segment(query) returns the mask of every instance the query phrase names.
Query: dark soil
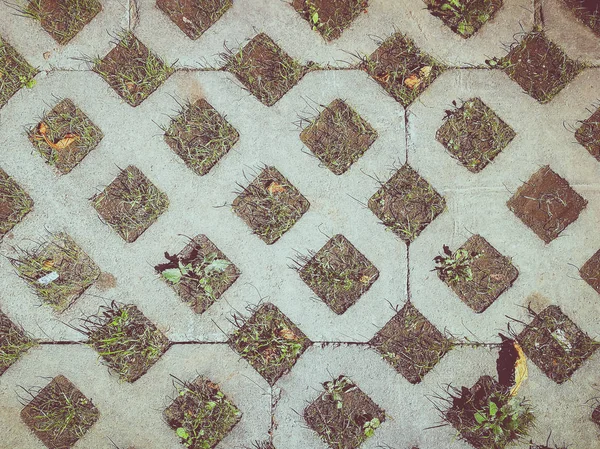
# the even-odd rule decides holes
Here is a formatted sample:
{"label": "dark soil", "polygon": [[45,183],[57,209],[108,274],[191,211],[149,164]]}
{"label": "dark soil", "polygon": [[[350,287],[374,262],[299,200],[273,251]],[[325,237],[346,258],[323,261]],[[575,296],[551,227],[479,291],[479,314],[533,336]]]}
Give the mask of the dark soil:
{"label": "dark soil", "polygon": [[[376,418],[381,423],[385,421],[385,412],[354,384],[351,380],[343,375],[334,380],[323,384],[325,391],[312,403],[305,409],[303,414],[308,426],[312,429],[333,449],[356,449],[368,438],[365,434],[365,424]],[[338,406],[341,401],[342,406]]]}
{"label": "dark soil", "polygon": [[239,138],[238,133],[205,99],[201,99],[188,106],[176,117],[172,121],[170,126],[165,133],[165,141],[184,161],[188,167],[201,176],[209,172],[216,163],[232,148]]}
{"label": "dark soil", "polygon": [[487,166],[511,141],[515,135],[514,131],[477,97],[464,102],[462,107],[447,112],[443,126],[438,130],[436,136],[437,140],[445,146],[449,153],[471,172],[477,173]]}
{"label": "dark soil", "polygon": [[526,183],[522,185],[507,203],[508,207],[547,244],[556,238],[566,227],[577,219],[580,213],[587,206],[587,201],[571,188],[567,181],[551,170],[548,166],[544,166],[533,175]]}
{"label": "dark soil", "polygon": [[591,418],[593,422],[600,426],[600,406],[599,404],[593,411]]}
{"label": "dark soil", "polygon": [[527,356],[551,379],[559,384],[564,382],[598,349],[598,344],[582,331],[562,312],[558,306],[549,306],[534,317],[533,321],[521,332],[517,338]]}
{"label": "dark soil", "polygon": [[168,207],[169,203],[167,196],[156,187],[136,166],[129,166],[122,171],[115,180],[100,193],[91,198],[93,205],[103,220],[107,223],[126,241],[130,243],[135,241]]}
{"label": "dark soil", "polygon": [[585,147],[596,160],[600,161],[600,108],[593,113],[593,115],[583,122],[581,126],[576,130],[575,136],[578,142]]}
{"label": "dark soil", "polygon": [[580,268],[579,272],[581,277],[593,288],[600,294],[600,249]]}
{"label": "dark soil", "polygon": [[455,281],[441,278],[457,294],[462,301],[478,313],[485,311],[504,291],[511,287],[518,276],[518,271],[512,264],[511,259],[502,255],[482,237],[474,234],[460,249],[468,252],[471,256],[472,261],[470,265],[473,279],[460,278]]}
{"label": "dark soil", "polygon": [[273,105],[295,85],[306,73],[307,69],[288,55],[269,37],[265,33],[260,33],[249,42],[236,55],[229,51],[221,55],[226,64],[223,69],[232,72],[245,87],[263,103],[268,106]]}
{"label": "dark soil", "polygon": [[205,259],[209,256],[230,262],[223,272],[210,272],[200,276],[191,271],[181,278],[178,283],[168,282],[181,298],[192,307],[195,312],[200,314],[207,310],[236,280],[240,273],[236,266],[204,235],[198,235],[191,240],[177,255],[164,254],[169,262],[155,266],[156,271],[161,274],[165,269],[178,268],[180,263],[185,266],[191,264],[193,268],[200,267],[205,263]]}
{"label": "dark soil", "polygon": [[447,208],[445,199],[424,179],[409,166],[404,164],[368,201],[368,208],[388,227],[397,235],[408,244],[418,237],[425,227]]}
{"label": "dark soil", "polygon": [[342,235],[338,234],[331,238],[317,253],[303,259],[299,262],[305,265],[299,269],[300,277],[313,291],[324,302],[337,314],[342,314],[360,298],[371,286],[377,279],[379,275],[377,268]]}
{"label": "dark soil", "polygon": [[302,131],[300,138],[306,144],[325,166],[337,175],[341,175],[350,168],[350,166],[360,158],[377,138],[377,132],[349,106],[344,101],[336,99],[328,106]]}
{"label": "dark soil", "polygon": [[577,18],[586,25],[591,28],[593,32],[600,36],[600,5],[597,0],[563,0],[566,5],[571,9]]}
{"label": "dark soil", "polygon": [[420,51],[411,39],[400,33],[396,33],[382,43],[378,49],[368,57],[363,58],[360,67],[376,80],[383,88],[388,93],[405,107],[409,106],[445,69],[443,65],[428,55]]}
{"label": "dark soil", "polygon": [[156,5],[160,9],[191,39],[196,40],[221,17],[232,5],[232,0],[206,0],[202,1],[192,0],[157,0]]}
{"label": "dark soil", "polygon": [[254,369],[261,374],[270,385],[274,384],[280,377],[289,372],[301,355],[312,343],[295,324],[284,315],[278,308],[271,304],[265,304],[259,308],[249,320],[244,321],[236,317],[235,322],[238,328],[230,338],[229,345],[252,365]]}
{"label": "dark soil", "polygon": [[18,358],[30,348],[35,343],[29,338],[28,338],[23,329],[12,322],[4,313],[0,311],[0,376],[14,363],[18,360]]}
{"label": "dark soil", "polygon": [[441,359],[452,347],[452,342],[434,327],[411,303],[407,303],[375,336],[369,343],[401,374],[411,383],[418,384],[423,378]]}
{"label": "dark soil", "polygon": [[472,37],[483,25],[489,21],[502,6],[503,0],[462,0],[458,2],[460,6],[453,5],[449,0],[424,0],[428,8],[434,16],[438,17],[457,34],[464,38]]}
{"label": "dark soil", "polygon": [[268,244],[273,244],[298,221],[309,208],[310,204],[306,198],[274,167],[265,167],[257,177],[245,188],[233,202],[232,206],[237,215],[245,221],[255,234]]}
{"label": "dark soil", "polygon": [[33,200],[9,175],[0,168],[0,240],[18,223],[23,219],[25,215],[31,211],[33,207]]}
{"label": "dark soil", "polygon": [[0,37],[0,108],[2,108],[15,93],[23,87],[32,87],[35,83],[34,78],[38,72],[35,68],[31,67],[24,58],[20,56],[12,46],[5,40]]}
{"label": "dark soil", "polygon": [[99,419],[99,412],[90,399],[86,398],[65,376],[59,375],[40,391],[31,402],[22,409],[21,418],[40,440],[50,449],[70,449],[89,429]]}
{"label": "dark soil", "polygon": [[[53,166],[62,174],[67,174],[81,162],[85,156],[95,148],[103,137],[103,133],[90,120],[70,99],[65,99],[59,103],[43,118],[41,122],[28,132],[29,139],[40,154],[48,164]],[[49,145],[40,131],[42,124],[47,128],[46,137],[50,142],[57,144],[63,139],[73,136],[75,140],[64,148],[54,149]]]}
{"label": "dark soil", "polygon": [[314,30],[319,31],[325,40],[330,41],[337,39],[342,33],[360,14],[367,11],[368,4],[368,0],[293,0],[292,4],[295,9],[310,23]]}

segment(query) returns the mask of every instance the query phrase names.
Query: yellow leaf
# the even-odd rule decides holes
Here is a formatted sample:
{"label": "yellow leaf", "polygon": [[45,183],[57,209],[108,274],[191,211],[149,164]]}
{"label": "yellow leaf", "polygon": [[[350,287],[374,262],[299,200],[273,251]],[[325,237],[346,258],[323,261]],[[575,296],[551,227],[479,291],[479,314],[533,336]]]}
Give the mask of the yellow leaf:
{"label": "yellow leaf", "polygon": [[427,78],[430,76],[432,68],[432,66],[425,66],[420,69],[419,73],[423,78]]}
{"label": "yellow leaf", "polygon": [[413,74],[404,80],[404,84],[410,89],[413,90],[418,87],[421,83],[422,81],[417,75]]}
{"label": "yellow leaf", "polygon": [[62,150],[66,148],[79,139],[79,136],[75,134],[67,133],[64,137],[57,142],[51,145],[50,145],[53,149],[58,150]]}
{"label": "yellow leaf", "polygon": [[51,259],[47,259],[49,260],[44,261],[42,265],[42,266],[44,270],[48,270],[52,269],[54,265],[54,261]]}
{"label": "yellow leaf", "polygon": [[47,126],[44,122],[40,122],[38,129],[40,134],[43,135],[47,134],[48,129]]}
{"label": "yellow leaf", "polygon": [[364,284],[368,284],[370,282],[371,278],[371,277],[367,275],[363,275],[360,279],[360,282]]}
{"label": "yellow leaf", "polygon": [[528,376],[527,359],[520,345],[516,341],[513,343],[518,355],[517,360],[515,364],[515,383],[510,392],[510,395],[513,396],[517,393],[521,386],[523,382]]}
{"label": "yellow leaf", "polygon": [[270,183],[267,189],[270,194],[273,195],[276,193],[279,193],[284,191],[285,189],[286,188],[282,185],[274,181]]}
{"label": "yellow leaf", "polygon": [[279,331],[279,335],[283,338],[287,340],[295,340],[298,338],[294,332],[292,330],[288,329],[283,329]]}

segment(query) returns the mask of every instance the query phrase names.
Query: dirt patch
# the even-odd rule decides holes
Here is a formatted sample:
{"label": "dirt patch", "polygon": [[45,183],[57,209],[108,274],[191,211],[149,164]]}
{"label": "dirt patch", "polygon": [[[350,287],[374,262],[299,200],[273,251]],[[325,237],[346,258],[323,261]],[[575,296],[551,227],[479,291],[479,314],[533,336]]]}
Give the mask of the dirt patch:
{"label": "dirt patch", "polygon": [[233,209],[266,244],[273,244],[298,221],[309,208],[310,204],[302,194],[274,167],[265,167],[257,177],[245,188],[241,186],[242,190],[232,204]]}
{"label": "dirt patch", "polygon": [[336,379],[323,383],[325,391],[305,409],[303,415],[309,427],[316,432],[331,448],[342,449],[356,449],[368,438],[372,436],[381,423],[385,421],[385,412],[376,404],[355,384],[346,376],[341,375]]}
{"label": "dirt patch", "polygon": [[40,22],[41,26],[53,37],[55,41],[61,45],[65,45],[91,21],[102,9],[102,4],[97,0],[32,0],[22,12],[23,14],[32,18]]}
{"label": "dirt patch", "polygon": [[70,448],[92,427],[99,417],[99,412],[92,402],[64,376],[58,375],[32,399],[21,411],[21,418],[39,439],[50,449],[61,449]]}
{"label": "dirt patch", "polygon": [[255,311],[252,317],[246,321],[236,316],[234,320],[237,329],[229,341],[230,346],[245,359],[272,385],[283,375],[290,371],[300,356],[312,343],[295,324],[284,315],[278,308],[271,304],[265,304]]}
{"label": "dirt patch", "polygon": [[454,0],[424,0],[428,8],[433,15],[440,18],[446,25],[463,38],[468,38],[475,34],[483,25],[489,21],[502,6],[503,0],[464,0],[460,1]]}
{"label": "dirt patch", "polygon": [[166,195],[162,192],[135,166],[127,166],[101,193],[94,195],[91,199],[93,205],[103,220],[107,223],[126,241],[130,243],[135,241],[168,207],[169,201]]}
{"label": "dirt patch", "polygon": [[319,32],[325,40],[330,41],[337,39],[342,33],[362,12],[367,13],[368,0],[293,0],[292,5],[311,25],[313,29]]}
{"label": "dirt patch", "polygon": [[225,63],[223,69],[232,72],[243,85],[265,105],[270,106],[274,104],[294,86],[306,73],[307,69],[288,55],[269,37],[265,33],[260,33],[235,54],[229,49],[220,55]]}
{"label": "dirt patch", "polygon": [[575,133],[575,136],[578,142],[585,147],[588,151],[596,160],[600,161],[600,107],[586,120],[580,126]]}
{"label": "dirt patch", "polygon": [[372,54],[362,58],[359,68],[364,70],[380,84],[384,90],[405,107],[409,106],[445,69],[443,65],[417,48],[414,42],[406,36],[400,33],[396,33],[380,44],[379,48]]}
{"label": "dirt patch", "polygon": [[517,338],[527,356],[551,379],[559,384],[565,382],[598,348],[598,344],[582,331],[562,312],[558,306],[549,306],[538,314],[531,312],[534,317],[533,321],[521,332]]}
{"label": "dirt patch", "polygon": [[591,418],[593,422],[600,426],[600,405],[593,410]]}
{"label": "dirt patch", "polygon": [[453,346],[452,342],[434,327],[411,303],[407,303],[373,338],[369,343],[401,374],[411,383],[418,384],[423,378],[441,359]]}
{"label": "dirt patch", "polygon": [[30,348],[36,343],[28,337],[23,329],[12,322],[4,313],[0,311],[0,376]]}
{"label": "dirt patch", "polygon": [[297,261],[299,276],[312,289],[315,294],[337,314],[342,314],[360,298],[371,286],[377,279],[379,275],[377,268],[342,235],[338,234],[333,237],[316,253],[312,253],[307,257],[302,257]]}
{"label": "dirt patch", "polygon": [[0,168],[0,240],[18,223],[23,219],[25,215],[31,211],[33,207],[33,200],[9,175]]}
{"label": "dirt patch", "polygon": [[551,170],[547,165],[539,170],[524,184],[520,187],[507,203],[508,208],[529,227],[547,244],[556,238],[570,224],[577,220],[580,213],[587,205],[587,201],[571,188],[567,181]]}
{"label": "dirt patch", "polygon": [[477,234],[468,239],[466,243],[456,251],[452,253],[446,246],[444,255],[436,257],[438,277],[448,285],[459,297],[462,301],[478,313],[485,311],[504,291],[511,287],[518,276],[518,271],[512,264],[511,260],[500,253],[482,237]]}
{"label": "dirt patch", "polygon": [[29,139],[36,149],[49,165],[53,166],[62,174],[67,174],[74,168],[96,147],[103,137],[103,133],[91,121],[70,99],[65,99],[60,102],[33,128],[29,130],[28,135]]}
{"label": "dirt patch", "polygon": [[511,141],[515,135],[514,131],[477,97],[464,102],[461,107],[447,112],[443,124],[436,134],[437,140],[445,146],[449,153],[471,172],[477,173],[487,166]]}
{"label": "dirt patch", "polygon": [[446,207],[445,199],[424,179],[409,166],[404,164],[368,201],[368,208],[394,233],[408,244],[414,240]]}
{"label": "dirt patch", "polygon": [[580,21],[586,25],[596,34],[600,37],[600,6],[597,0],[562,0],[565,4],[575,15]]}
{"label": "dirt patch", "polygon": [[164,12],[189,38],[194,40],[199,38],[204,32],[220,19],[225,12],[232,6],[232,0],[215,0],[200,2],[192,0],[157,0],[156,6]]}
{"label": "dirt patch", "polygon": [[600,294],[600,249],[583,265],[579,271],[581,277],[593,288]]}
{"label": "dirt patch", "polygon": [[0,38],[0,108],[2,108],[15,93],[23,87],[31,88],[36,84],[35,77],[38,71],[27,63],[6,40]]}
{"label": "dirt patch", "polygon": [[337,175],[343,174],[355,162],[363,155],[377,138],[377,132],[363,119],[359,116],[357,112],[340,99],[336,99],[331,103],[314,119],[308,120],[309,124],[300,135],[301,139],[311,150],[324,165]]}
{"label": "dirt patch", "polygon": [[153,92],[168,79],[174,71],[173,67],[165,65],[162,60],[150,52],[130,31],[125,34],[113,49],[102,59],[96,58],[94,62],[93,70],[104,78],[109,85],[129,104],[134,107],[139,105]]}
{"label": "dirt patch", "polygon": [[173,119],[168,129],[165,129],[165,140],[172,150],[181,157],[189,168],[199,175],[205,175],[232,148],[239,138],[238,132],[203,98],[194,103],[186,105],[181,113]]}
{"label": "dirt patch", "polygon": [[101,291],[106,291],[116,287],[117,281],[115,277],[111,274],[106,272],[102,272],[99,277],[95,285]]}
{"label": "dirt patch", "polygon": [[166,252],[167,263],[156,265],[155,269],[185,302],[189,304],[195,312],[200,314],[207,310],[238,278],[240,273],[236,266],[204,235],[199,235],[193,238],[177,255],[170,255]]}
{"label": "dirt patch", "polygon": [[164,412],[164,416],[169,426],[174,429],[181,440],[182,444],[191,449],[213,449],[231,431],[241,418],[242,414],[232,402],[226,397],[217,384],[203,377],[198,377],[192,382],[185,382],[177,381],[175,385],[178,391],[177,396],[173,402]]}

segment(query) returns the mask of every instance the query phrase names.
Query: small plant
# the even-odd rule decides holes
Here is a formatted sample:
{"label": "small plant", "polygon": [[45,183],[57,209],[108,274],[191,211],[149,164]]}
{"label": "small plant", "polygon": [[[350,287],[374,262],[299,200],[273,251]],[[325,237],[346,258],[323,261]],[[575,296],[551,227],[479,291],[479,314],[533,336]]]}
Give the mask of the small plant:
{"label": "small plant", "polygon": [[36,345],[36,342],[27,336],[23,329],[13,323],[5,314],[0,311],[0,376],[27,351],[32,347]]}
{"label": "small plant", "polygon": [[360,14],[367,11],[368,4],[368,0],[338,0],[334,1],[324,0],[293,0],[292,5],[310,24],[313,30],[318,31],[326,41],[331,41],[340,37],[343,31],[351,25],[354,20],[360,16]]}
{"label": "small plant", "polygon": [[38,71],[28,64],[24,58],[16,52],[16,50],[4,40],[0,37],[0,107],[1,109],[17,91],[23,87],[31,88],[36,84],[35,77]]}
{"label": "small plant", "polygon": [[222,259],[217,259],[217,254],[214,252],[204,256],[201,264],[194,266],[190,263],[183,265],[180,261],[178,267],[164,270],[161,274],[168,281],[174,284],[178,284],[184,276],[196,278],[206,294],[212,298],[213,290],[210,284],[210,277],[212,273],[224,273],[227,267],[232,264],[228,260]]}
{"label": "small plant", "polygon": [[363,424],[364,432],[364,433],[366,437],[370,437],[374,435],[375,430],[379,427],[381,423],[379,419],[375,417]]}
{"label": "small plant", "polygon": [[357,388],[354,384],[347,376],[341,376],[331,381],[324,383],[325,393],[322,397],[322,400],[331,400],[335,402],[337,410],[343,408],[343,400],[342,393],[346,393],[354,390]]}
{"label": "small plant", "polygon": [[471,266],[472,262],[479,257],[479,254],[471,253],[463,248],[459,249],[453,253],[447,245],[443,245],[443,250],[444,254],[434,258],[434,261],[438,264],[435,268],[442,280],[451,283],[462,281],[469,281],[473,280],[473,274]]}
{"label": "small plant", "polygon": [[477,30],[487,22],[503,4],[503,0],[424,0],[432,14],[440,18],[454,31],[464,38],[468,38],[477,32]]}

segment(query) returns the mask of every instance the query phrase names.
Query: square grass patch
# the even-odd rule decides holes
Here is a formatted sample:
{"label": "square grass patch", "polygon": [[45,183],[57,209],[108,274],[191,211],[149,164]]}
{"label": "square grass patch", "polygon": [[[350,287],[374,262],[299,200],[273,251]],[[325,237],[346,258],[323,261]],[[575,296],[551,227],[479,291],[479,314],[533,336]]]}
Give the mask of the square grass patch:
{"label": "square grass patch", "polygon": [[506,290],[511,287],[518,276],[518,271],[513,265],[510,259],[501,254],[480,235],[474,235],[468,239],[466,243],[453,253],[445,246],[443,255],[436,257],[438,277],[447,284],[462,301],[476,312],[480,313],[484,311]]}
{"label": "square grass patch", "polygon": [[519,84],[524,91],[541,103],[547,103],[556,95],[585,68],[584,64],[571,60],[560,47],[548,40],[543,32],[532,32],[525,35],[520,42],[512,44],[508,55],[499,61],[500,66],[511,79]]}
{"label": "square grass patch", "polygon": [[549,168],[549,166],[544,166],[531,176],[529,180],[520,187],[507,203],[510,210],[537,235],[547,244],[556,238],[570,224],[577,220],[580,213],[587,206],[587,201],[571,188],[568,182]]}
{"label": "square grass patch", "polygon": [[425,53],[418,49],[413,41],[405,35],[396,33],[380,44],[377,50],[369,56],[364,57],[359,67],[364,70],[380,84],[383,89],[404,107],[408,107],[445,69],[443,65]]}
{"label": "square grass patch", "polygon": [[173,67],[167,65],[159,58],[149,51],[147,47],[136,38],[133,33],[129,32],[122,36],[117,44],[103,59],[97,58],[94,61],[93,71],[97,73],[130,105],[134,107],[140,104],[153,92],[166,81],[174,71]]}
{"label": "square grass patch", "polygon": [[22,10],[22,14],[40,22],[41,26],[51,35],[58,44],[65,45],[89,23],[102,9],[102,4],[97,0],[31,0],[27,6]]}
{"label": "square grass patch", "polygon": [[289,56],[269,37],[265,33],[260,33],[235,54],[229,49],[221,55],[225,63],[223,69],[232,72],[244,86],[249,91],[265,105],[272,106],[292,88],[306,73],[306,69],[300,63]]}
{"label": "square grass patch", "polygon": [[440,19],[453,31],[463,38],[468,38],[475,34],[483,25],[489,21],[502,6],[503,0],[424,0],[427,7],[432,14]]}
{"label": "square grass patch", "polygon": [[589,336],[579,329],[575,323],[561,311],[558,306],[549,306],[534,317],[533,321],[519,334],[517,338],[525,353],[549,378],[559,384],[565,382],[598,348],[599,343],[593,340]]}
{"label": "square grass patch", "polygon": [[39,439],[50,449],[68,449],[74,446],[79,439],[83,437],[99,418],[99,412],[92,402],[74,385],[62,374],[52,379],[48,385],[40,390],[26,406],[21,410],[21,418]]}
{"label": "square grass patch", "polygon": [[98,278],[100,274],[100,270],[94,262],[74,241],[70,236],[62,232],[52,235],[52,239],[41,242],[35,250],[20,250],[21,253],[18,258],[10,259],[19,276],[24,279],[43,302],[49,305],[59,313],[64,311],[80,297]]}
{"label": "square grass patch", "polygon": [[32,88],[36,82],[34,78],[38,72],[36,69],[29,65],[25,59],[5,40],[0,37],[0,107],[1,109],[17,91],[23,87]]}
{"label": "square grass patch", "polygon": [[5,172],[0,167],[0,240],[33,209],[33,201],[29,195]]}
{"label": "square grass patch", "polygon": [[230,337],[229,344],[242,357],[272,386],[280,377],[290,371],[300,356],[312,343],[295,324],[281,312],[278,308],[271,304],[264,304],[254,312],[251,318],[245,321],[237,316],[234,321],[238,328]]}
{"label": "square grass patch", "polygon": [[575,135],[577,141],[586,148],[593,157],[600,162],[600,108],[598,108],[588,119],[582,122],[580,127],[576,130]]}
{"label": "square grass patch", "polygon": [[186,165],[197,174],[202,176],[208,173],[211,169],[235,144],[239,138],[239,134],[206,100],[201,99],[192,104],[187,104],[178,116],[173,118],[170,125],[165,131],[164,137],[166,142],[177,155],[182,158]]}
{"label": "square grass patch", "polygon": [[207,30],[223,16],[232,5],[232,0],[206,0],[202,1],[194,0],[157,0],[156,6],[164,12],[189,38],[193,40],[197,39]]}
{"label": "square grass patch", "polygon": [[581,267],[579,271],[581,278],[585,280],[591,287],[599,293],[600,293],[600,249]]}
{"label": "square grass patch", "polygon": [[94,195],[91,199],[93,205],[104,222],[108,224],[126,241],[130,243],[135,241],[147,228],[151,226],[168,207],[169,201],[166,195],[162,192],[135,166],[128,166],[100,193]]}
{"label": "square grass patch", "polygon": [[342,235],[338,234],[331,238],[319,251],[301,259],[298,263],[304,265],[298,269],[301,278],[326,305],[337,314],[342,314],[360,298],[371,286],[377,279],[379,275],[377,268]]}
{"label": "square grass patch", "polygon": [[165,253],[168,262],[157,265],[155,269],[183,300],[191,306],[195,312],[201,314],[220,298],[227,289],[236,281],[240,273],[236,266],[204,235],[198,235],[192,239],[178,254],[172,255]]}
{"label": "square grass patch", "polygon": [[293,0],[292,4],[295,9],[307,20],[314,30],[319,32],[326,41],[332,41],[340,37],[343,31],[349,27],[355,19],[359,17],[361,13],[366,12],[368,5],[368,0]]}
{"label": "square grass patch", "polygon": [[257,235],[268,244],[273,244],[298,221],[309,208],[310,204],[306,198],[274,167],[265,167],[257,177],[244,189],[239,194],[232,204],[233,209],[239,217],[243,219],[253,231]]}
{"label": "square grass patch", "polygon": [[418,384],[423,378],[442,358],[453,346],[452,342],[433,326],[411,303],[407,303],[373,338],[369,343],[373,347],[401,374],[411,383]]}
{"label": "square grass patch", "polygon": [[563,0],[564,4],[570,9],[579,20],[590,28],[596,35],[600,36],[600,4],[595,0]]}
{"label": "square grass patch", "polygon": [[171,405],[164,412],[164,417],[168,425],[175,430],[182,444],[191,449],[211,449],[217,446],[222,439],[231,431],[241,418],[242,414],[231,400],[223,393],[218,385],[203,377],[198,377],[192,382],[177,381],[176,386],[179,393]]}
{"label": "square grass patch", "polygon": [[464,102],[462,106],[446,113],[442,127],[436,133],[437,140],[444,145],[452,157],[456,159],[471,172],[477,173],[487,166],[511,141],[515,135],[514,131],[477,97]]}
{"label": "square grass patch", "polygon": [[0,311],[0,376],[27,351],[37,343],[28,337],[23,329],[12,322],[4,313]]}
{"label": "square grass patch", "polygon": [[304,411],[303,415],[308,426],[318,434],[331,448],[340,449],[356,449],[364,442],[375,433],[380,424],[385,421],[385,412],[375,403],[350,379],[343,375],[323,384],[324,391]]}
{"label": "square grass patch", "polygon": [[423,178],[408,165],[404,165],[369,199],[368,207],[382,222],[388,228],[408,244],[414,240],[436,217],[446,209],[446,203],[444,198]]}
{"label": "square grass patch", "polygon": [[101,130],[69,99],[64,99],[55,106],[49,113],[45,115],[40,123],[28,132],[29,139],[35,148],[48,164],[55,167],[62,174],[67,174],[81,162],[99,143],[103,137]]}
{"label": "square grass patch", "polygon": [[353,163],[357,161],[368,149],[377,138],[377,132],[352,108],[340,99],[336,99],[326,107],[316,118],[312,119],[300,135],[301,140],[306,144],[320,161],[336,175],[340,175],[347,171]]}

